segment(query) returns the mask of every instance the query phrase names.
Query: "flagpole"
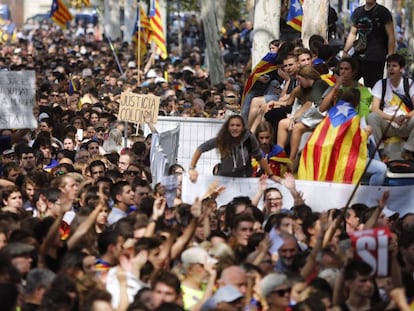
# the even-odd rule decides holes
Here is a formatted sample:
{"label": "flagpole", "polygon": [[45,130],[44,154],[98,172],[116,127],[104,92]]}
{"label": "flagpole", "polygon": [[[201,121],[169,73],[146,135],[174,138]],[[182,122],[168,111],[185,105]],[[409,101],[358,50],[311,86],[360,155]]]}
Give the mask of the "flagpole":
{"label": "flagpole", "polygon": [[138,86],[140,83],[140,79],[141,61],[141,23],[142,25],[141,16],[141,0],[139,0],[138,4],[138,8],[137,12],[138,16],[137,20],[139,21],[138,29],[137,50],[138,48],[137,55],[137,80]]}
{"label": "flagpole", "polygon": [[[121,75],[125,74],[124,73],[119,61],[118,57],[115,51],[115,49],[112,42],[105,29],[105,27],[103,27],[104,34],[107,39],[109,45],[113,54],[113,56],[118,67],[118,69]],[[103,20],[103,17],[99,9],[97,7],[96,10],[98,14],[100,19]]]}
{"label": "flagpole", "polygon": [[392,123],[395,119],[398,112],[402,104],[401,100],[399,104],[383,132],[381,137],[378,142],[376,140],[376,144],[375,148],[369,156],[368,161],[351,194],[345,206],[340,214],[336,220],[335,227],[330,233],[329,237],[327,239],[327,243],[329,243],[333,237],[334,234],[337,228],[339,228],[341,221],[345,221],[345,214],[349,208],[352,200],[354,197],[360,185],[363,178],[366,173],[369,166],[370,165],[379,149],[380,143],[386,136],[386,134]]}
{"label": "flagpole", "polygon": [[[119,61],[118,57],[116,53],[112,42],[105,29],[105,27],[103,27],[105,37],[106,37],[110,47],[113,54],[113,56],[118,67],[118,69],[121,75],[125,74],[124,73]],[[124,124],[124,148],[127,148],[128,146],[128,139],[127,141],[128,133],[128,121],[125,121]],[[102,14],[98,8],[96,8],[97,13],[101,20],[103,20]]]}

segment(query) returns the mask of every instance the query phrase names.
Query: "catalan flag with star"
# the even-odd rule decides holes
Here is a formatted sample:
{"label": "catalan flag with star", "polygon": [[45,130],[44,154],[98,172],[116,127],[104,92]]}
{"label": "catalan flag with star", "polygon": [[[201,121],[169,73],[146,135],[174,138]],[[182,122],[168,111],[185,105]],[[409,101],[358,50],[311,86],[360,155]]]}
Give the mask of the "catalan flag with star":
{"label": "catalan flag with star", "polygon": [[287,17],[287,21],[286,23],[294,29],[300,32],[301,32],[302,28],[302,24],[303,10],[302,8],[303,0],[290,0],[290,4],[288,13]]}
{"label": "catalan flag with star", "polygon": [[53,0],[50,13],[50,18],[58,25],[63,29],[67,29],[67,23],[69,23],[73,18],[73,17],[67,8],[63,3],[61,0]]}
{"label": "catalan flag with star", "polygon": [[349,183],[356,184],[362,175],[366,165],[367,155],[367,134],[360,128],[360,118],[354,108],[350,103],[340,100],[336,105],[328,110],[328,114],[324,120],[317,126],[304,147],[300,161],[298,173],[298,179],[306,180],[323,181],[342,183]]}
{"label": "catalan flag with star", "polygon": [[246,82],[243,90],[241,103],[245,102],[244,101],[244,97],[248,94],[259,77],[266,74],[271,72],[277,70],[277,62],[276,64],[277,57],[277,53],[274,53],[268,52],[262,59],[255,67]]}

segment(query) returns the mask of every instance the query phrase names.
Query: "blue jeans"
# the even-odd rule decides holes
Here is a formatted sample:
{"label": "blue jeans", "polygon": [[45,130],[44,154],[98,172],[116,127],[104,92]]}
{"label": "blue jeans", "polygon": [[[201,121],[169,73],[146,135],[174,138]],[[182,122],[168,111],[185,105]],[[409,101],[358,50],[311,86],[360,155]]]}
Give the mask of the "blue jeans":
{"label": "blue jeans", "polygon": [[[386,164],[381,161],[374,158],[371,162],[369,166],[366,171],[367,174],[370,175],[369,181],[369,185],[376,186],[380,186],[384,184],[384,181],[386,177],[387,168]],[[367,163],[368,165],[369,158],[367,159]]]}

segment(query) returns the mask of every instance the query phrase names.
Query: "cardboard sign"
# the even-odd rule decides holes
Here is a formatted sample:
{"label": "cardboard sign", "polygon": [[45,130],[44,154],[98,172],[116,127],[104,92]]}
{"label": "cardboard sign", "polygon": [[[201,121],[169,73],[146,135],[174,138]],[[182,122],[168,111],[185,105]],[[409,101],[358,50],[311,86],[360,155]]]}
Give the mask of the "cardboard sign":
{"label": "cardboard sign", "polygon": [[354,232],[350,236],[353,247],[355,251],[355,257],[369,264],[373,270],[373,274],[379,277],[389,276],[390,255],[388,246],[391,235],[390,228],[384,227],[367,230]]}
{"label": "cardboard sign", "polygon": [[37,122],[33,114],[33,107],[35,103],[35,71],[0,71],[0,129],[8,129],[31,128],[33,129],[37,127]]}
{"label": "cardboard sign", "polygon": [[129,92],[123,92],[121,95],[121,100],[119,108],[118,116],[118,120],[131,122],[132,123],[145,123],[145,119],[149,117],[151,125],[157,122],[160,103],[160,97],[152,95],[145,95],[137,94]]}

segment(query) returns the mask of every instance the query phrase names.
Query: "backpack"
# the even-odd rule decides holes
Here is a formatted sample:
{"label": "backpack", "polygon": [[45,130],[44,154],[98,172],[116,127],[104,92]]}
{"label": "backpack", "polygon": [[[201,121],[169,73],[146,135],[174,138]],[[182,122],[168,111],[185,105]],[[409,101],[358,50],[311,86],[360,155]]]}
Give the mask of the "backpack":
{"label": "backpack", "polygon": [[[380,104],[380,109],[383,110],[385,103],[385,97],[386,89],[387,79],[382,79],[382,92]],[[409,79],[406,77],[404,77],[403,80],[404,96],[411,100],[411,98],[409,94],[410,85],[409,84]],[[408,106],[412,109],[413,107],[412,103]],[[403,100],[402,98],[401,100]]]}
{"label": "backpack", "polygon": [[387,163],[388,170],[387,171],[387,177],[392,178],[414,178],[414,160],[395,160]]}

